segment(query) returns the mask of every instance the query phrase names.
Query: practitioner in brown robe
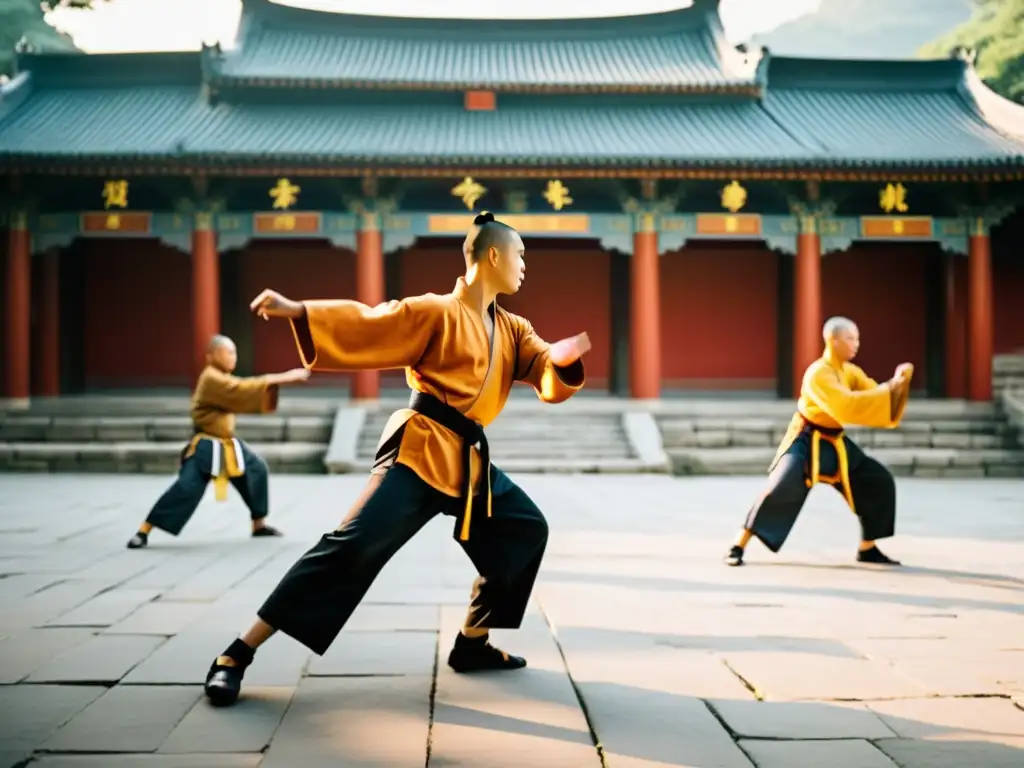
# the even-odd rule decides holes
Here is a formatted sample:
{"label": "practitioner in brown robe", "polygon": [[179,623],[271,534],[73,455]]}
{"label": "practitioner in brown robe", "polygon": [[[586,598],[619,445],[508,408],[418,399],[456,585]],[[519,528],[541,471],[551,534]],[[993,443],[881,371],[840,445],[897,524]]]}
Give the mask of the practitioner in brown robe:
{"label": "practitioner in brown robe", "polygon": [[896,493],[893,476],[882,464],[867,455],[843,432],[846,426],[893,428],[899,425],[906,407],[913,366],[909,363],[900,364],[890,380],[880,385],[852,362],[860,347],[859,329],[851,320],[836,316],[827,321],[823,330],[825,349],[823,356],[809,366],[803,378],[797,411],[769,469],[768,487],[750,510],[744,527],[724,560],[730,566],[741,566],[748,541],[755,536],[775,554],[781,549],[795,522],[813,485],[824,482],[840,492],[860,522],[862,533],[857,560],[864,563],[900,565],[880,551],[875,542],[895,534]]}
{"label": "practitioner in brown robe", "polygon": [[321,655],[328,649],[387,561],[437,513],[455,516],[454,535],[478,571],[466,620],[447,660],[456,672],[522,668],[527,662],[490,645],[488,629],[520,627],[546,546],[549,528],[543,515],[527,494],[491,463],[484,428],[500,414],[514,381],[532,384],[542,401],[558,404],[584,386],[583,355],[591,346],[585,333],[551,345],[540,339],[528,321],[497,306],[496,295],[516,293],[525,277],[524,244],[516,231],[485,213],[477,217],[463,245],[467,271],[450,294],[416,296],[371,307],[352,300],[296,302],[266,290],[251,305],[259,316],[287,318],[291,323],[303,365],[321,370],[405,369],[412,396],[408,407],[395,413],[383,431],[370,484],[338,528],[327,534],[299,559],[260,608],[255,624],[215,659],[207,675],[205,691],[213,705],[231,705],[238,697],[244,672],[261,644],[279,629]]}
{"label": "practitioner in brown robe", "polygon": [[235,435],[235,415],[239,413],[269,413],[277,410],[278,386],[302,382],[309,378],[310,372],[303,367],[282,373],[240,379],[232,374],[238,360],[235,343],[227,336],[217,335],[209,343],[205,368],[198,378],[191,405],[194,436],[183,450],[178,477],[158,500],[143,523],[127,545],[130,550],[147,546],[149,534],[154,527],[176,536],[180,534],[202,500],[208,481],[213,479],[217,501],[226,501],[228,483],[235,487],[250,511],[253,537],[280,536],[280,531],[264,523],[268,512],[268,469],[266,463]]}

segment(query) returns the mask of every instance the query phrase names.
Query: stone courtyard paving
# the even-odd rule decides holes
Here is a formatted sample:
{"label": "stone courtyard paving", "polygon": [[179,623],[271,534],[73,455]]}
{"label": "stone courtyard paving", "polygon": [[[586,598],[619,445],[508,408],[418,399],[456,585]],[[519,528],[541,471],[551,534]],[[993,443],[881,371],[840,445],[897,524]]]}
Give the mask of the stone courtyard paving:
{"label": "stone courtyard paving", "polygon": [[530,659],[528,670],[504,675],[457,676],[443,662],[462,619],[473,570],[451,536],[452,520],[440,517],[389,564],[339,640],[323,658],[278,635],[257,656],[238,707],[215,711],[200,696],[207,665],[245,624],[290,563],[341,516],[364,482],[362,477],[274,477],[272,518],[289,536],[277,541],[248,539],[246,511],[237,497],[219,506],[209,496],[180,540],[156,532],[147,551],[127,551],[123,545],[168,479],[157,477],[0,476],[0,766],[138,768],[379,766],[654,767],[720,768],[1022,766],[1024,756],[1024,482],[901,480],[899,534],[884,549],[912,565],[890,572],[851,564],[858,529],[836,493],[817,488],[791,541],[779,557],[752,545],[748,567],[730,570],[719,562],[764,478],[572,477],[552,475],[517,478],[549,514],[552,539],[530,614],[520,632],[495,632],[497,643]]}

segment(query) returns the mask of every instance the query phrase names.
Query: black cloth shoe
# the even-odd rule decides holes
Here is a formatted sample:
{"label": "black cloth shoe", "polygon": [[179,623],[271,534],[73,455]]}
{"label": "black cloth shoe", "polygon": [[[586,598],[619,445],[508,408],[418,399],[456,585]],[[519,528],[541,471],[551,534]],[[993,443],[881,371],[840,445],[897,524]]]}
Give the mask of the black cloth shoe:
{"label": "black cloth shoe", "polygon": [[236,662],[235,666],[218,663],[222,657],[215,659],[208,672],[204,687],[204,692],[212,705],[220,707],[233,705],[237,700],[240,693],[242,680],[246,669],[252,662],[255,651],[237,638],[228,648],[223,655]]}
{"label": "black cloth shoe", "polygon": [[511,655],[491,645],[487,636],[479,638],[469,638],[460,633],[457,637],[448,659],[448,664],[455,672],[464,673],[478,671],[522,669],[528,664],[524,658]]}
{"label": "black cloth shoe", "polygon": [[284,534],[277,529],[276,529],[268,525],[265,525],[252,531],[252,537],[280,537]]}
{"label": "black cloth shoe", "polygon": [[744,549],[738,545],[734,545],[723,560],[724,563],[730,566],[739,566],[743,565]]}
{"label": "black cloth shoe", "polygon": [[127,542],[127,548],[131,549],[142,548],[148,546],[148,536],[146,533],[138,532]]}
{"label": "black cloth shoe", "polygon": [[898,561],[894,560],[885,555],[877,546],[872,546],[869,550],[858,551],[857,557],[857,561],[863,563],[898,566],[902,564]]}

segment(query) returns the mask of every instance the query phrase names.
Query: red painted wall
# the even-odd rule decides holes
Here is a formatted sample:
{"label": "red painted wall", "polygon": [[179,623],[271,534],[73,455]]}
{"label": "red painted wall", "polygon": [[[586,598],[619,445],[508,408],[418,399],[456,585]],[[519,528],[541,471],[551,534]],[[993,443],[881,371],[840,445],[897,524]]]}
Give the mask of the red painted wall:
{"label": "red painted wall", "polygon": [[152,239],[93,239],[82,242],[81,257],[85,259],[85,384],[88,388],[174,387],[191,386],[192,323],[191,318],[191,256]]}
{"label": "red painted wall", "polygon": [[[7,339],[7,274],[8,270],[7,253],[9,237],[8,230],[0,226],[0,266],[0,304],[0,349],[6,349]],[[0,394],[6,396],[6,351],[0,357]]]}
{"label": "red painted wall", "polygon": [[769,390],[775,387],[777,343],[777,257],[762,244],[724,243],[692,243],[680,251],[661,255],[661,293],[662,379],[664,388]]}
{"label": "red painted wall", "polygon": [[[241,258],[240,275],[243,297],[254,297],[265,288],[273,288],[288,297],[299,300],[312,299],[355,298],[355,256],[353,252],[336,248],[326,241],[297,240],[264,240],[250,242]],[[299,366],[300,362],[290,325],[283,321],[264,321],[253,317],[253,371],[257,374],[287,370]],[[340,380],[349,379],[351,374],[331,374],[317,373],[308,385],[335,385]]]}
{"label": "red painted wall", "polygon": [[858,324],[861,337],[861,350],[856,362],[872,377],[878,380],[889,379],[898,363],[910,362],[915,365],[915,387],[926,386],[927,317],[926,312],[926,264],[928,259],[942,259],[942,254],[934,244],[857,243],[844,252],[825,255],[822,265],[822,302],[823,320],[835,315],[846,316]]}
{"label": "red painted wall", "polygon": [[[526,278],[521,289],[516,295],[499,297],[498,302],[509,311],[527,318],[541,337],[552,342],[583,331],[588,331],[593,347],[586,359],[589,388],[607,388],[611,359],[610,328],[609,255],[597,247],[545,248],[543,239],[527,243]],[[426,292],[447,293],[453,289],[457,277],[464,273],[464,259],[458,248],[444,248],[419,245],[402,254],[400,287],[402,296],[421,294]]]}

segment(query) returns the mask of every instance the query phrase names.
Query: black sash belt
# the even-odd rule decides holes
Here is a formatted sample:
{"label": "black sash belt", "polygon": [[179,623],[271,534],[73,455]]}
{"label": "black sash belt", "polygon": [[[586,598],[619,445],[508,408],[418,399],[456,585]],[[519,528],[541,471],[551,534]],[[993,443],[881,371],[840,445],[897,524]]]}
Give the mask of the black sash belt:
{"label": "black sash belt", "polygon": [[489,446],[482,426],[451,406],[429,394],[420,392],[413,392],[408,407],[461,437],[461,459],[462,475],[461,496],[464,506],[458,540],[465,541],[469,539],[472,512],[473,494],[471,464],[471,450],[474,445],[479,444],[482,469],[486,477],[487,489],[487,513],[491,517],[491,495]]}

